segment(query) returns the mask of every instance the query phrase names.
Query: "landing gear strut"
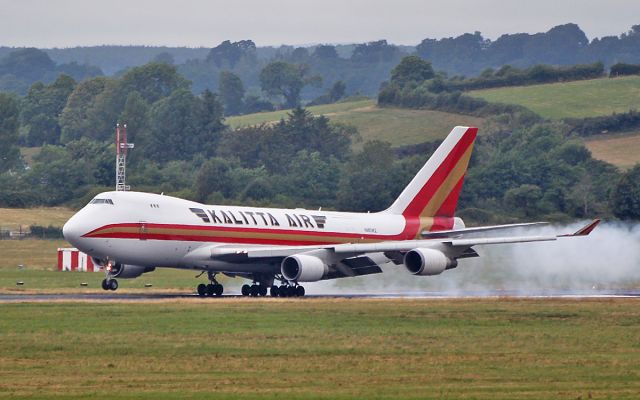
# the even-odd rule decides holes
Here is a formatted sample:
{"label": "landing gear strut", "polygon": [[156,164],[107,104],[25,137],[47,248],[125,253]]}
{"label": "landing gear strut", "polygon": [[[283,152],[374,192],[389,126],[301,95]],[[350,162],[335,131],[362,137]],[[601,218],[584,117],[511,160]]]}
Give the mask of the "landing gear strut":
{"label": "landing gear strut", "polygon": [[222,295],[224,288],[214,277],[218,274],[215,272],[207,271],[208,277],[210,284],[204,284],[202,283],[197,286],[197,292],[199,296],[210,296],[208,297],[214,296],[218,297]]}
{"label": "landing gear strut", "polygon": [[104,269],[105,269],[106,278],[103,280],[101,285],[104,291],[105,290],[109,290],[114,291],[118,289],[118,283],[116,279],[111,277],[112,266],[111,261],[108,261],[105,265]]}

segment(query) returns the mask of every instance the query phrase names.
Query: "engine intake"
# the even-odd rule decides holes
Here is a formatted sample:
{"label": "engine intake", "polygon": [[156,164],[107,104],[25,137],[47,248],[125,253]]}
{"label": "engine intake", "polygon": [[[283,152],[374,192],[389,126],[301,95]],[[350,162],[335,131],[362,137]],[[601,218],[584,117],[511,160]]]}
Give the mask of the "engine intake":
{"label": "engine intake", "polygon": [[145,273],[154,271],[156,267],[149,267],[133,265],[116,263],[111,266],[111,274],[113,277],[117,277],[125,279],[130,278],[135,278]]}
{"label": "engine intake", "polygon": [[408,271],[415,275],[424,275],[428,276],[441,274],[444,270],[457,267],[457,260],[448,258],[445,254],[438,250],[426,248],[417,248],[407,252],[404,257],[404,264]]}
{"label": "engine intake", "polygon": [[289,281],[304,282],[313,282],[322,279],[328,272],[328,265],[321,259],[314,256],[301,254],[287,257],[282,261],[281,268],[282,275]]}

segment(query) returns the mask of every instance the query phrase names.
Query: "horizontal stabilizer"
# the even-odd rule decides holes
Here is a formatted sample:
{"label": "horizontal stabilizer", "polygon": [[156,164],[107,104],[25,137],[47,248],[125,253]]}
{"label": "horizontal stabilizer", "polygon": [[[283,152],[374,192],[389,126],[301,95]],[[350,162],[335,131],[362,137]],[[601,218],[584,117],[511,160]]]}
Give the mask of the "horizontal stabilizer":
{"label": "horizontal stabilizer", "polygon": [[569,234],[559,235],[559,237],[569,237],[582,236],[586,236],[590,234],[596,227],[601,221],[600,219],[595,219],[590,223],[572,234]]}

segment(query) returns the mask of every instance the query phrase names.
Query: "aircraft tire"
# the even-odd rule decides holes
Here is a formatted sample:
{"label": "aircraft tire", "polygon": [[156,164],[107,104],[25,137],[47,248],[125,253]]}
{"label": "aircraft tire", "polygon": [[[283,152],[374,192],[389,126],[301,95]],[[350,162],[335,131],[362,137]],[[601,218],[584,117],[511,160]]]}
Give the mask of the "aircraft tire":
{"label": "aircraft tire", "polygon": [[259,290],[259,294],[262,298],[263,297],[267,295],[267,287],[263,285],[260,285],[258,286]]}
{"label": "aircraft tire", "polygon": [[247,284],[244,284],[241,289],[241,292],[243,296],[249,296],[251,292],[251,286]]}
{"label": "aircraft tire", "polygon": [[251,285],[250,290],[250,295],[253,297],[257,297],[259,293],[259,286],[254,284],[255,285]]}
{"label": "aircraft tire", "polygon": [[277,285],[273,285],[270,289],[270,295],[273,297],[278,297],[279,295],[279,287]]}
{"label": "aircraft tire", "polygon": [[110,289],[108,283],[109,282],[105,279],[103,279],[102,282],[102,289],[104,290],[108,290]]}
{"label": "aircraft tire", "polygon": [[301,297],[305,296],[305,290],[303,286],[297,286],[295,289],[295,294],[297,297]]}
{"label": "aircraft tire", "polygon": [[119,286],[118,282],[116,279],[112,279],[108,282],[109,288],[112,292],[113,291],[117,290]]}
{"label": "aircraft tire", "polygon": [[210,283],[206,285],[206,295],[209,296],[213,296],[215,292],[215,285]]}
{"label": "aircraft tire", "polygon": [[202,283],[197,286],[197,292],[199,296],[205,296],[207,291],[207,289],[206,284],[205,284]]}
{"label": "aircraft tire", "polygon": [[223,285],[219,284],[215,284],[214,287],[214,295],[218,297],[221,296],[224,290]]}

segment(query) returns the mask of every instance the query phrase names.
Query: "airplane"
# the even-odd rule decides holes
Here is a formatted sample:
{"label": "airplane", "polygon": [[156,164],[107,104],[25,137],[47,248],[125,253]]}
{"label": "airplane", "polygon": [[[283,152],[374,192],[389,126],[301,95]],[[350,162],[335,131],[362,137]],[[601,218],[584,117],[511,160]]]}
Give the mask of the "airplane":
{"label": "airplane", "polygon": [[90,256],[96,264],[103,266],[106,274],[101,286],[106,290],[115,290],[119,287],[116,278],[134,278],[158,268],[192,269],[207,275],[209,283],[196,285],[199,296],[221,296],[225,288],[216,279],[217,274],[248,279],[254,283],[242,285],[242,296],[266,296],[268,288],[273,297],[297,297],[305,295],[305,288],[300,283],[381,273],[383,267],[402,266],[410,273],[417,276],[433,276],[457,267],[460,259],[480,256],[473,247],[485,245],[556,240],[560,238],[587,236],[601,220],[595,220],[573,234],[538,236],[508,236],[486,237],[487,233],[498,232],[508,228],[536,226],[539,222],[467,228],[462,219],[454,215],[477,134],[478,128],[457,126],[450,133],[389,208],[381,212],[363,213],[300,209],[284,209],[215,205],[209,205],[164,195],[129,191],[101,192],[63,226],[63,235],[67,241]]}

